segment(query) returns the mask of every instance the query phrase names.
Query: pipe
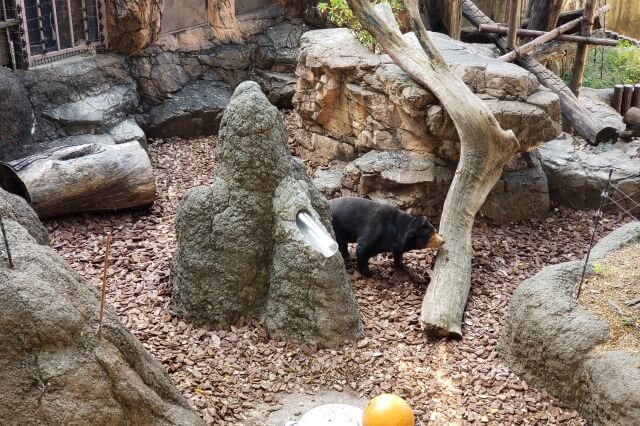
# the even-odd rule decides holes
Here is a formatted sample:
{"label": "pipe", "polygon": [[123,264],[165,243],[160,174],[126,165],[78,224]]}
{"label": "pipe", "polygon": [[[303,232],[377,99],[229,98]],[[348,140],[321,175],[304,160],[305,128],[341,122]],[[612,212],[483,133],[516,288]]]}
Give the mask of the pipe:
{"label": "pipe", "polygon": [[298,212],[296,216],[296,224],[308,243],[316,250],[321,253],[324,257],[328,258],[334,255],[338,249],[338,245],[328,232],[324,226],[311,215],[309,211],[303,209]]}

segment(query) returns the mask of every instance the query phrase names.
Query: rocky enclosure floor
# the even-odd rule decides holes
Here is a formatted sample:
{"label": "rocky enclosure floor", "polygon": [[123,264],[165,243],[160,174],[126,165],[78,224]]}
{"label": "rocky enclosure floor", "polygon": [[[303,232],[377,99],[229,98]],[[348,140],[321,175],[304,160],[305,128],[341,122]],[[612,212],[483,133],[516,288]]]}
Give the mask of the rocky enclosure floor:
{"label": "rocky enclosure floor", "polygon": [[[47,221],[53,245],[73,268],[97,286],[100,282],[106,233],[114,234],[108,280],[107,300],[124,323],[163,365],[195,409],[211,424],[248,425],[247,415],[259,407],[266,413],[278,410],[286,392],[309,392],[328,389],[371,397],[383,392],[394,392],[408,399],[421,422],[431,424],[583,424],[576,412],[563,410],[548,394],[532,389],[501,365],[495,347],[509,299],[517,284],[547,265],[583,257],[588,242],[593,213],[555,209],[547,219],[502,226],[478,223],[474,231],[473,283],[464,323],[464,337],[461,341],[427,340],[421,333],[418,317],[425,288],[393,270],[393,261],[381,255],[372,266],[376,276],[365,280],[350,268],[352,282],[365,324],[364,339],[331,351],[269,340],[265,329],[257,321],[247,320],[219,332],[195,327],[177,317],[170,309],[170,260],[175,248],[174,217],[179,200],[190,187],[210,183],[215,137],[192,141],[172,140],[150,145],[150,154],[155,168],[158,194],[155,206],[145,211],[85,215]],[[427,276],[432,253],[425,251],[407,254],[407,264],[423,276]],[[604,235],[625,220],[609,215],[598,236]]]}

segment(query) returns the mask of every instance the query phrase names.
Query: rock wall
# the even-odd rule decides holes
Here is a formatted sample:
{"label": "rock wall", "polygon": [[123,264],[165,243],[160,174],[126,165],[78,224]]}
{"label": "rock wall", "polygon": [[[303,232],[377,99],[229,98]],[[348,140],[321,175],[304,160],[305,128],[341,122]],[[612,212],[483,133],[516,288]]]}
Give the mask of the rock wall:
{"label": "rock wall", "polygon": [[7,220],[6,225],[15,265],[14,269],[9,268],[4,258],[0,260],[0,339],[3,343],[0,348],[0,416],[4,425],[82,425],[86,424],[137,425],[204,425],[203,421],[190,409],[159,363],[155,361],[118,319],[112,309],[106,308],[103,330],[103,336],[100,340],[96,335],[99,313],[99,302],[96,289],[71,271],[51,248],[38,244],[18,222]]}
{"label": "rock wall", "polygon": [[[597,348],[609,339],[609,327],[590,311],[576,302],[573,296],[575,287],[581,276],[584,261],[575,261],[546,267],[535,276],[523,282],[518,288],[510,301],[507,321],[501,333],[498,350],[505,364],[530,384],[544,389],[577,411],[595,425],[640,425],[640,358],[623,351],[607,351]],[[598,243],[591,254],[591,259],[595,261],[618,249],[640,241],[640,222],[633,222],[618,229]]]}
{"label": "rock wall", "polygon": [[[294,106],[300,118],[299,138],[302,157],[321,164],[338,161],[351,162],[342,170],[340,194],[345,195],[358,195],[389,202],[413,213],[438,217],[459,157],[459,140],[453,123],[435,97],[411,80],[388,56],[373,53],[363,46],[345,28],[306,32],[302,38],[297,73],[299,78],[294,99]],[[539,85],[535,77],[522,68],[493,59],[493,51],[482,47],[466,45],[439,34],[433,34],[435,43],[453,70],[488,105],[504,128],[513,130],[521,144],[521,155],[512,162],[481,213],[497,222],[503,222],[547,215],[549,202],[546,180],[537,161],[528,152],[560,133],[560,108],[557,96]],[[418,47],[414,34],[407,34],[408,39]]]}
{"label": "rock wall", "polygon": [[254,82],[246,82],[238,86],[224,115],[216,157],[213,186],[199,187],[189,192],[179,207],[176,220],[177,249],[173,266],[173,304],[177,312],[194,322],[219,327],[236,321],[242,316],[261,316],[272,336],[326,346],[332,346],[361,335],[362,326],[356,304],[340,253],[326,259],[305,242],[295,222],[298,211],[305,208],[321,220],[327,229],[331,229],[330,213],[326,202],[312,185],[301,162],[290,157],[287,132],[276,108],[271,105]]}

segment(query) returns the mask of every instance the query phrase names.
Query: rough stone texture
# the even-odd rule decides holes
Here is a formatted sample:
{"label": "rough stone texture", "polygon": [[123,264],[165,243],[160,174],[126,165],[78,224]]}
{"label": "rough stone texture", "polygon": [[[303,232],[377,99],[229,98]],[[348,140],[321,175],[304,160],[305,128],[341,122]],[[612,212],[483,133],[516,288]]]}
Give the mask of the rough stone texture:
{"label": "rough stone texture", "polygon": [[168,99],[191,81],[202,79],[225,81],[233,90],[240,82],[250,77],[259,83],[271,101],[282,107],[290,107],[295,88],[295,70],[301,35],[308,29],[300,20],[285,20],[267,28],[264,32],[247,38],[245,44],[219,44],[210,28],[201,27],[178,33],[162,35],[156,44],[131,57],[131,72],[138,83],[143,103],[147,106],[156,106]]}
{"label": "rough stone texture", "polygon": [[137,111],[139,103],[135,81],[129,73],[124,56],[113,54],[102,54],[89,57],[80,56],[70,58],[33,69],[20,74],[29,93],[29,97],[34,108],[36,119],[34,141],[41,142],[62,137],[91,133],[107,133],[109,129]]}
{"label": "rough stone texture", "polygon": [[146,136],[143,130],[139,126],[134,119],[128,119],[121,122],[110,129],[109,134],[113,139],[116,144],[127,143],[127,142],[138,141],[146,150],[147,143]]}
{"label": "rough stone texture", "polygon": [[311,184],[300,162],[292,161],[288,150],[286,130],[276,108],[271,105],[254,82],[246,82],[238,86],[224,115],[217,148],[213,186],[195,188],[185,197],[178,210],[176,218],[176,230],[178,245],[173,267],[173,303],[176,311],[195,322],[219,326],[234,322],[241,316],[262,316],[272,336],[329,346],[360,335],[362,328],[357,308],[340,254],[325,259],[304,242],[295,224],[295,213],[303,207],[319,216],[327,229],[331,229],[329,209],[326,202]]}
{"label": "rough stone texture", "polygon": [[147,132],[150,137],[158,138],[175,136],[188,138],[206,135],[217,134],[224,110],[228,104],[231,95],[227,84],[219,81],[200,80],[189,84],[167,101],[151,110],[149,114],[149,124]]}
{"label": "rough stone texture", "polygon": [[[326,162],[336,159],[351,160],[361,151],[399,149],[418,152],[433,152],[442,158],[457,160],[459,151],[457,134],[452,122],[432,94],[415,83],[386,55],[376,55],[361,45],[347,29],[330,29],[306,32],[302,38],[297,71],[299,78],[294,104],[302,120],[301,142],[307,155]],[[560,110],[557,96],[542,88],[534,76],[516,65],[504,63],[488,56],[488,51],[452,40],[441,34],[433,34],[434,41],[455,73],[479,96],[486,101],[504,128],[511,129],[516,133],[522,146],[520,151],[526,151],[560,134]],[[414,34],[406,34],[409,40],[418,46]]]}
{"label": "rough stone texture", "polygon": [[499,224],[519,221],[529,218],[545,218],[550,210],[550,203],[548,182],[541,163],[539,153],[535,152],[523,154],[516,159],[525,163],[524,168],[517,164],[515,168],[507,167],[501,178],[489,194],[479,213],[482,217],[488,218]]}
{"label": "rough stone texture", "polygon": [[[37,215],[29,205],[26,200],[18,196],[5,191],[4,189],[0,188],[0,216],[4,219],[9,219],[15,221],[25,228],[30,235],[35,239],[38,244],[48,245],[48,237],[48,232],[40,221]],[[0,242],[0,245],[4,244]]]}
{"label": "rough stone texture", "polygon": [[[460,143],[454,124],[434,95],[414,82],[387,56],[373,53],[359,43],[349,31],[342,29],[309,31],[302,36],[297,72],[299,78],[293,104],[301,119],[301,128],[298,133],[303,157],[324,165],[335,160],[351,162],[345,169],[341,193],[368,197],[395,205],[414,214],[426,214],[437,221],[459,157]],[[499,223],[546,216],[549,206],[547,183],[539,165],[525,154],[560,133],[560,107],[558,97],[541,86],[533,75],[519,67],[492,58],[493,51],[479,46],[471,46],[434,33],[433,39],[452,69],[488,106],[504,128],[513,130],[520,141],[522,157],[526,160],[517,168],[508,170],[491,194],[481,214]],[[419,47],[414,34],[405,34],[409,41]],[[337,192],[331,188],[325,195]]]}
{"label": "rough stone texture", "polygon": [[164,0],[114,0],[106,2],[106,20],[109,49],[126,54],[130,54],[138,52],[157,40],[160,28]]}
{"label": "rough stone texture", "polygon": [[[500,338],[498,350],[506,365],[532,385],[545,389],[566,404],[577,410],[594,424],[638,425],[640,421],[640,358],[621,351],[602,351],[596,347],[610,339],[608,326],[587,309],[577,303],[573,297],[574,290],[582,272],[583,262],[577,261],[547,267],[535,276],[521,284],[514,294],[509,306],[509,315]],[[591,259],[597,260],[622,247],[640,241],[640,222],[633,222],[618,229],[602,240],[591,253]]]}
{"label": "rough stone texture", "polygon": [[64,262],[51,248],[40,245],[18,223],[8,220],[6,224],[16,268],[10,269],[4,260],[0,261],[0,338],[4,344],[0,347],[0,415],[6,425],[45,425],[118,424],[141,425],[205,425],[192,411],[159,363],[153,359],[117,318],[112,309],[106,308],[102,339],[98,339],[96,333],[99,314],[98,291],[65,266]]}
{"label": "rough stone texture", "polygon": [[29,102],[28,93],[14,73],[0,66],[0,160],[4,160],[15,151],[19,150],[22,145],[29,144],[31,137],[31,131],[33,124],[33,108]]}
{"label": "rough stone texture", "polygon": [[570,136],[566,134],[547,143],[539,149],[541,155],[543,167],[548,179],[551,199],[574,208],[598,208],[603,190],[609,174],[609,169],[613,169],[612,182],[615,186],[631,197],[631,201],[617,192],[612,196],[621,206],[611,205],[611,209],[618,209],[622,207],[636,214],[640,213],[640,208],[633,209],[640,201],[640,157],[638,153],[639,143],[632,143],[602,144],[597,147],[590,147],[583,143],[579,143]]}
{"label": "rough stone texture", "polygon": [[[415,215],[426,215],[437,222],[442,212],[442,207],[455,172],[455,165],[430,153],[419,153],[401,150],[390,151],[370,151],[350,163],[334,161],[327,170],[318,169],[313,182],[324,195],[328,197],[353,195],[370,198],[377,201],[393,205]],[[547,179],[542,169],[538,153],[521,153],[511,161],[501,178],[490,193],[480,211],[480,215],[496,223],[505,223],[517,221],[532,217],[543,218],[547,216],[550,206]]]}

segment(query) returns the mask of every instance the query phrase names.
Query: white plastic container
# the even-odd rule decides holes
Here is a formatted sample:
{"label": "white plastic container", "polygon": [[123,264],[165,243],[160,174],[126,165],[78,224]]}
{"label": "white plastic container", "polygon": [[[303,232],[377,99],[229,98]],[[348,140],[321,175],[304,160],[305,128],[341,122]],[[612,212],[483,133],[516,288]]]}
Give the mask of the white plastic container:
{"label": "white plastic container", "polygon": [[299,211],[296,217],[296,224],[308,243],[312,245],[314,249],[321,253],[324,257],[328,258],[334,255],[338,250],[338,245],[323,225],[312,216],[308,211],[303,209]]}

